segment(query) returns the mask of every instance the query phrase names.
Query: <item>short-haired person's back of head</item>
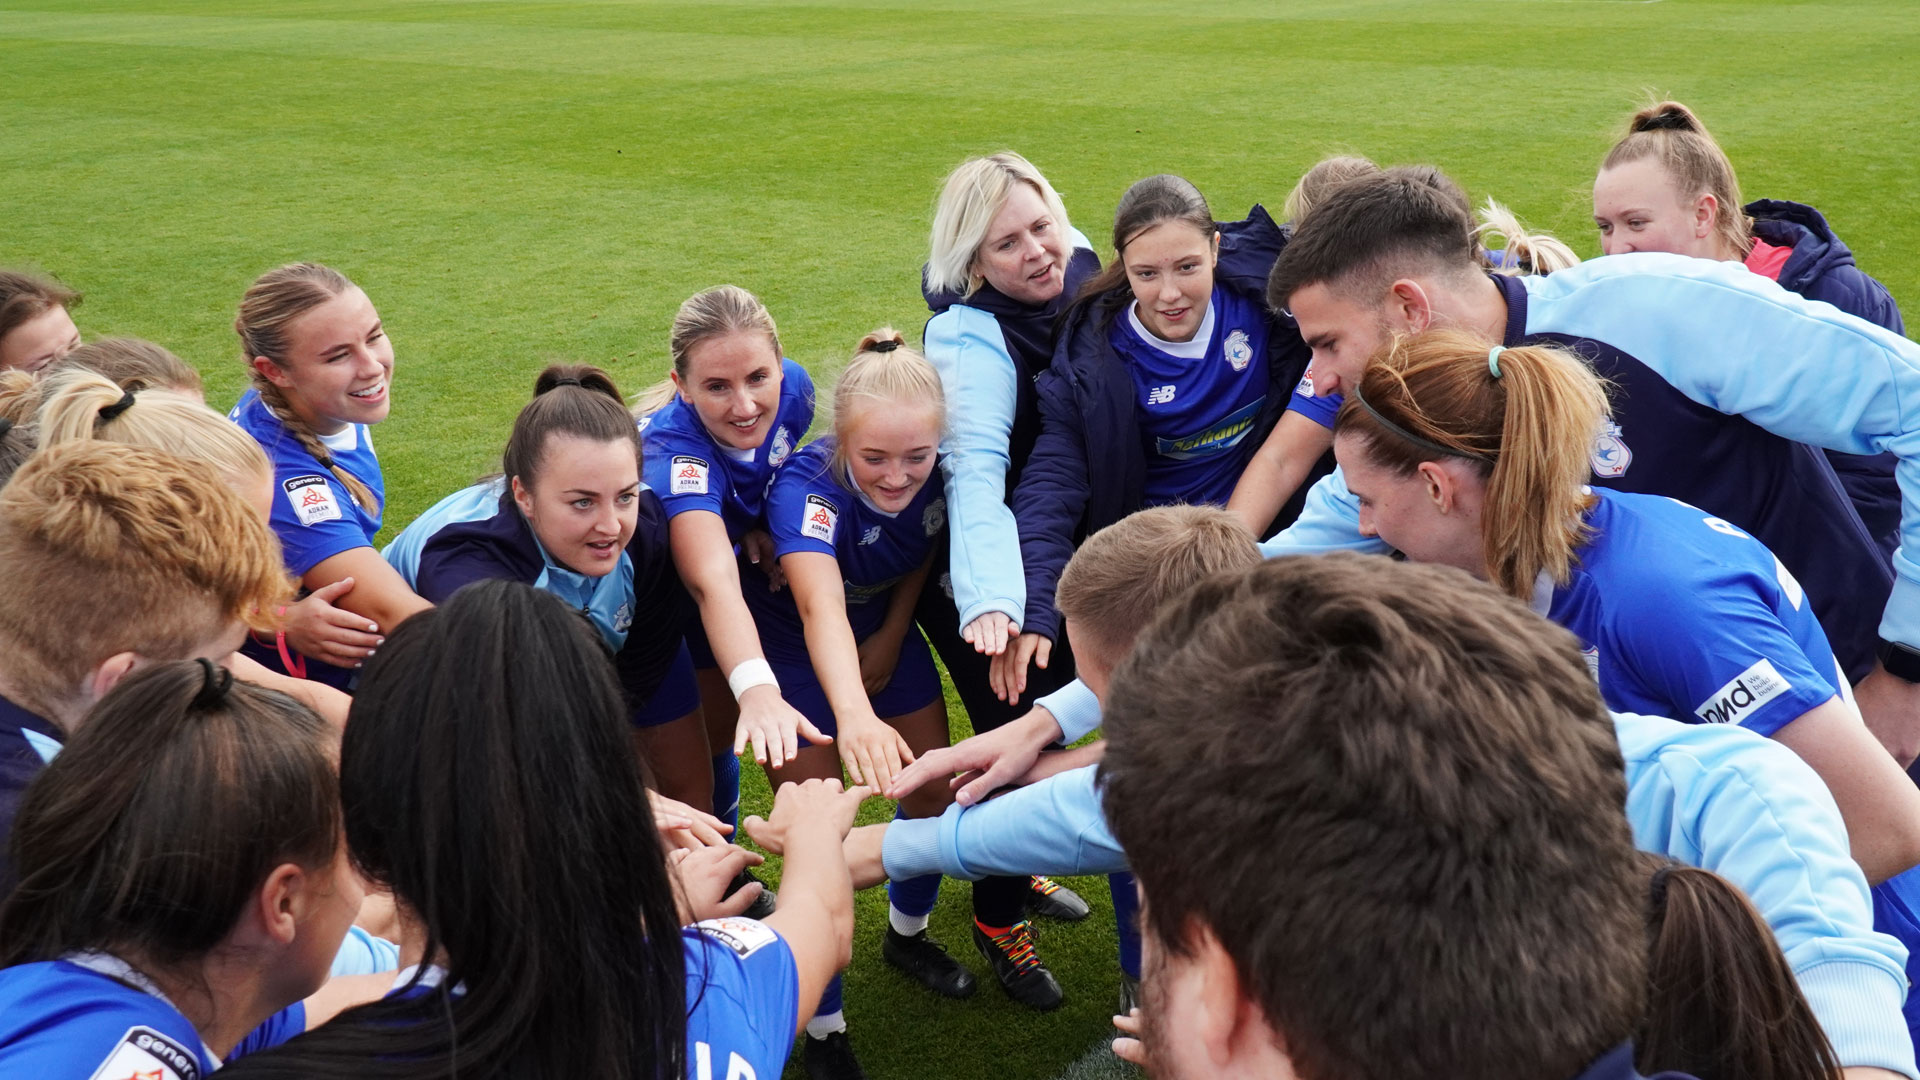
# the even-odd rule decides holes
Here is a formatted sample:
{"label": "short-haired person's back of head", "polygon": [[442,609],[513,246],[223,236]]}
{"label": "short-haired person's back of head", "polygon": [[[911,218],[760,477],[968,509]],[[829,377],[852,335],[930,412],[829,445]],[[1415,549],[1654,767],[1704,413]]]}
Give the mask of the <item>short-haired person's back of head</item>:
{"label": "short-haired person's back of head", "polygon": [[1438,183],[1445,175],[1429,166],[1401,166],[1338,184],[1295,225],[1294,233],[1269,274],[1267,300],[1274,310],[1285,310],[1294,292],[1316,283],[1361,302],[1376,302],[1395,279],[1423,275],[1450,277],[1479,273],[1471,210],[1457,185]]}
{"label": "short-haired person's back of head", "polygon": [[1339,554],[1278,560],[1210,579],[1176,599],[1144,632],[1115,676],[1106,705],[1105,811],[1141,885],[1154,962],[1147,971],[1149,1023],[1168,1005],[1156,997],[1162,969],[1213,939],[1230,957],[1245,997],[1255,1004],[1299,1075],[1312,1080],[1538,1080],[1571,1076],[1631,1036],[1644,1000],[1644,928],[1622,763],[1609,716],[1572,636],[1459,570]]}
{"label": "short-haired person's back of head", "polygon": [[1074,638],[1118,659],[1156,612],[1181,592],[1213,573],[1250,567],[1262,559],[1256,540],[1235,515],[1219,507],[1176,505],[1144,509],[1092,534],[1063,569],[1056,593],[1056,604],[1073,625]]}
{"label": "short-haired person's back of head", "polygon": [[84,703],[84,681],[99,664],[117,654],[132,653],[149,660],[183,659],[237,622],[263,628],[292,593],[276,540],[242,495],[204,466],[155,450],[85,441],[39,450],[0,492],[0,566],[6,567],[7,585],[0,592],[0,679],[21,704],[55,721]]}
{"label": "short-haired person's back of head", "polygon": [[477,581],[396,629],[365,668],[342,745],[340,783],[347,841],[354,863],[369,880],[390,888],[404,915],[419,920],[428,955],[444,957],[442,986],[427,1001],[392,998],[353,1010],[288,1046],[238,1061],[235,1077],[445,1077],[532,1076],[679,1077],[684,1071],[687,1007],[681,939],[670,880],[629,736],[619,683],[594,630],[560,599],[519,582]]}

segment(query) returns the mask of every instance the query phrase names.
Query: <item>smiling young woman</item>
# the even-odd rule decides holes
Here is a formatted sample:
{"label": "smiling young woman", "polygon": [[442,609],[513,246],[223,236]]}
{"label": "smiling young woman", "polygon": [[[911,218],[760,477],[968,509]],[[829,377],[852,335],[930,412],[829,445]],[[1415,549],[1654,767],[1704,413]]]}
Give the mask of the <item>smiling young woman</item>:
{"label": "smiling young woman", "polygon": [[[407,617],[429,607],[371,546],[381,522],[385,484],[368,429],[388,417],[395,354],[378,313],[364,291],[335,270],[312,262],[284,266],[260,276],[244,294],[235,323],[252,384],[229,415],[265,448],[274,470],[271,524],[280,540],[287,568],[307,591],[353,583],[330,597],[338,606],[366,619],[370,635],[389,632]],[[347,688],[356,671],[250,641],[246,653],[269,668]]]}

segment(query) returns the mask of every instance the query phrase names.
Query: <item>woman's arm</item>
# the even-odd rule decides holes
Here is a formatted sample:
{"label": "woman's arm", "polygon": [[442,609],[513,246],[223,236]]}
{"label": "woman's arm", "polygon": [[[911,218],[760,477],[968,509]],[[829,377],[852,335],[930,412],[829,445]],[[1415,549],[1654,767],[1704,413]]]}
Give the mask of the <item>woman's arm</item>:
{"label": "woman's arm", "polygon": [[[754,620],[743,599],[733,548],[720,515],[706,510],[686,510],[671,519],[669,533],[674,562],[701,615],[703,626],[720,670],[731,678],[742,665],[754,661],[765,662]],[[778,768],[797,752],[796,731],[818,744],[833,741],[784,701],[769,672],[762,681],[735,692],[741,709],[733,748],[737,756],[752,742],[756,762]]]}
{"label": "woman's arm", "polygon": [[903,737],[874,714],[861,674],[858,647],[846,614],[843,580],[837,558],[819,552],[795,551],[780,557],[802,618],[808,654],[839,725],[838,740],[841,757],[853,780],[882,790],[913,756]]}
{"label": "woman's arm", "polygon": [[[982,652],[1000,652],[1008,623],[1017,629],[1027,603],[1017,527],[1007,503],[1006,481],[1019,375],[996,322],[990,314],[957,306],[931,319],[926,328],[926,355],[940,375],[947,402],[947,431],[942,443],[941,467],[946,480],[950,539],[950,574],[963,634]],[[994,635],[975,625],[995,613],[1005,620]]]}
{"label": "woman's arm", "polygon": [[304,588],[316,591],[350,577],[355,580],[352,589],[340,597],[338,606],[370,621],[379,627],[381,634],[390,634],[404,619],[433,606],[413,591],[399,573],[370,546],[349,549],[327,557],[306,572],[301,579]]}
{"label": "woman's arm", "polygon": [[352,700],[349,695],[324,683],[288,676],[271,670],[239,652],[234,652],[221,662],[238,680],[283,693],[306,705],[340,730],[345,729]]}
{"label": "woman's arm", "polygon": [[1782,726],[1772,737],[1796,752],[1826,782],[1845,823],[1852,854],[1872,886],[1920,864],[1920,791],[1863,723],[1854,708],[1837,696]]}
{"label": "woman's arm", "polygon": [[1236,484],[1227,506],[1257,538],[1272,524],[1280,509],[1293,494],[1318,460],[1332,445],[1332,431],[1299,412],[1290,409],[1284,412],[1271,433],[1249,462]]}
{"label": "woman's arm", "polygon": [[772,830],[784,855],[778,909],[764,921],[781,935],[793,953],[798,973],[798,1011],[795,1034],[805,1027],[830,979],[847,965],[851,956],[853,924],[852,884],[842,847],[861,801],[870,791],[862,786],[843,791],[837,779],[818,779],[780,785],[769,820],[749,819]]}

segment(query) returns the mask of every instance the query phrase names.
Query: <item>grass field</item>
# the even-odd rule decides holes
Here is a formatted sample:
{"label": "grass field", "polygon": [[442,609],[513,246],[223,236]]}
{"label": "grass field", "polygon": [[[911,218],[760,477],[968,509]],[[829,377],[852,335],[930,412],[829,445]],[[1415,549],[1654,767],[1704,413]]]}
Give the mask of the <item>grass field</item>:
{"label": "grass field", "polygon": [[[888,321],[914,333],[926,316],[916,290],[935,186],[967,154],[1017,147],[1052,177],[1078,224],[1102,246],[1114,200],[1132,179],[1168,170],[1190,177],[1228,218],[1257,201],[1276,209],[1298,173],[1329,150],[1361,151],[1382,162],[1430,161],[1593,255],[1587,186],[1616,126],[1652,90],[1692,103],[1731,152],[1749,197],[1795,198],[1821,207],[1864,265],[1910,305],[1920,303],[1920,94],[1911,72],[1920,32],[1911,4],[1554,0],[1100,2],[790,3],[54,0],[0,0],[0,265],[44,267],[86,292],[82,331],[141,335],[168,345],[203,369],[215,405],[231,403],[243,381],[230,324],[239,293],[259,271],[295,258],[328,261],[368,289],[397,343],[395,409],[376,436],[388,478],[390,529],[489,468],[539,366],[562,357],[607,365],[630,391],[664,374],[667,320],[689,293],[728,280],[768,301],[791,356],[828,375],[865,330]],[[1086,924],[1042,927],[1042,949],[1068,991],[1068,1006],[1046,1017],[1017,1010],[989,985],[969,1003],[940,1003],[896,976],[877,955],[885,898],[865,896],[847,1006],[856,1045],[874,1077],[1043,1077],[1057,1075],[1101,1037],[1118,982],[1102,882],[1075,882],[1101,912]],[[966,888],[947,885],[934,932],[980,969],[966,941]],[[768,802],[756,774],[748,807]]]}

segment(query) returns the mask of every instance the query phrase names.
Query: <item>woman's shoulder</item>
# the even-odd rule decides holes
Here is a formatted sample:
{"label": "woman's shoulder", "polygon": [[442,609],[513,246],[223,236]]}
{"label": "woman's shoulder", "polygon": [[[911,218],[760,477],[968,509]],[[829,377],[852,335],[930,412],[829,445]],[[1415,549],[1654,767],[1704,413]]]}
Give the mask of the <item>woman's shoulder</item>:
{"label": "woman's shoulder", "polygon": [[158,998],[66,961],[21,964],[0,971],[0,1073],[11,1076],[137,1076],[168,1080],[200,1080],[206,1070],[198,1034],[177,1010]]}

